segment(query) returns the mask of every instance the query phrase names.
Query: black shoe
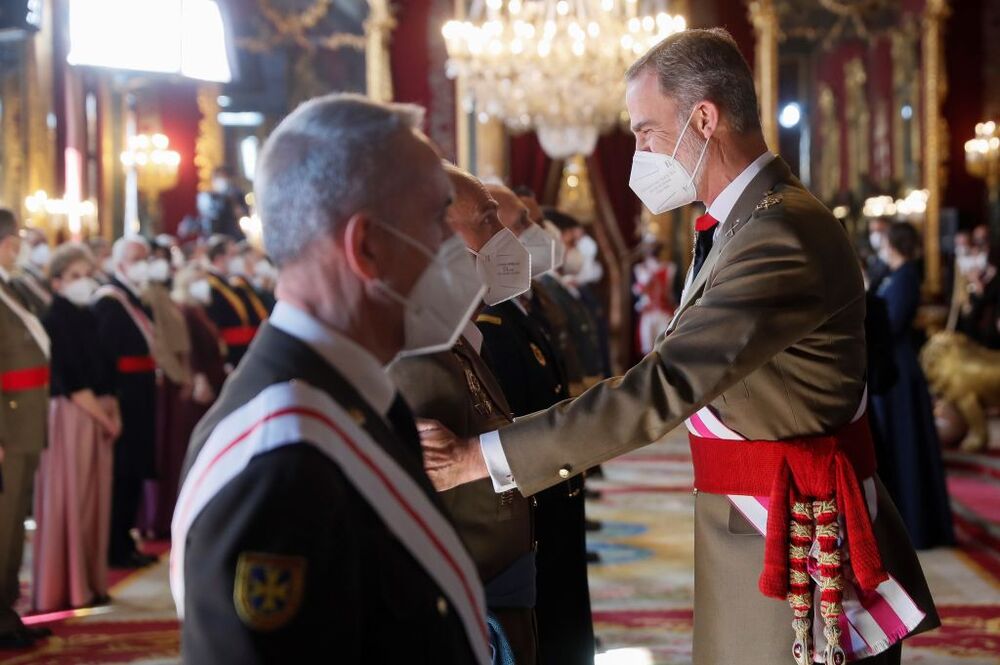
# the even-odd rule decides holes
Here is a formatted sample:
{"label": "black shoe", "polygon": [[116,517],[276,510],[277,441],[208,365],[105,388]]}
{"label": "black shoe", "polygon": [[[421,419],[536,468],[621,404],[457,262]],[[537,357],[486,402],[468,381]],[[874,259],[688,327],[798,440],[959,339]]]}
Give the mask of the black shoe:
{"label": "black shoe", "polygon": [[30,648],[35,646],[36,640],[27,630],[19,629],[12,632],[0,635],[0,650],[13,650]]}
{"label": "black shoe", "polygon": [[585,487],[583,491],[584,497],[587,500],[598,500],[602,499],[602,494],[600,491]]}
{"label": "black shoe", "polygon": [[602,559],[599,553],[595,551],[588,550],[586,553],[586,560],[588,564],[598,564],[602,563]]}
{"label": "black shoe", "polygon": [[51,637],[53,633],[51,629],[43,626],[34,627],[30,626],[25,626],[24,631],[35,640],[39,640]]}
{"label": "black shoe", "polygon": [[602,522],[595,520],[585,519],[585,531],[590,532],[596,532],[602,530]]}
{"label": "black shoe", "polygon": [[141,554],[137,551],[120,558],[112,558],[109,563],[110,568],[123,569],[136,569],[146,567],[156,560]]}
{"label": "black shoe", "polygon": [[136,552],[134,556],[139,560],[143,562],[142,566],[147,566],[155,564],[159,561],[159,557],[151,555],[144,554],[140,552]]}

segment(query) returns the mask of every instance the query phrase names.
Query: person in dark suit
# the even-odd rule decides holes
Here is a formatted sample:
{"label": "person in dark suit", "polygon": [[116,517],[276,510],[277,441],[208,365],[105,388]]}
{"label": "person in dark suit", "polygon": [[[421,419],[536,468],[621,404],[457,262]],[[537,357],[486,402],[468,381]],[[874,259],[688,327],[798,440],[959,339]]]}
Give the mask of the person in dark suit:
{"label": "person in dark suit", "polygon": [[108,554],[110,566],[118,568],[133,568],[151,563],[153,559],[139,552],[130,532],[135,525],[144,480],[155,478],[156,404],[157,400],[156,363],[154,359],[154,331],[151,312],[141,300],[141,291],[147,280],[149,245],[141,236],[128,236],[115,242],[112,251],[115,270],[110,283],[97,290],[92,308],[97,322],[99,345],[97,351],[109,376],[120,407],[122,427],[114,448],[111,528]]}
{"label": "person in dark suit", "polygon": [[[547,664],[568,664],[593,663],[594,639],[588,587],[583,484],[583,477],[575,477],[537,494],[536,520],[538,588],[536,611],[539,629],[539,660]],[[561,359],[549,331],[533,316],[536,300],[527,296],[482,309],[476,323],[484,337],[482,355],[500,383],[515,418],[547,408],[569,397],[569,386]],[[488,186],[489,191],[499,203],[501,222],[509,228],[516,227],[527,214],[525,207],[511,191],[498,186]]]}
{"label": "person in dark suit", "polygon": [[898,373],[898,380],[884,393],[873,397],[874,423],[879,430],[881,439],[891,447],[893,461],[894,499],[915,548],[921,549],[954,544],[954,535],[950,507],[939,440],[935,426],[929,390],[912,341],[913,322],[920,299],[921,279],[914,260],[921,238],[910,223],[894,223],[886,236],[889,273],[878,288],[877,295],[885,304],[891,331],[891,351]]}
{"label": "person in dark suit", "polygon": [[227,364],[230,371],[239,364],[263,319],[260,315],[265,312],[257,310],[244,293],[229,284],[229,271],[230,263],[236,256],[236,243],[227,235],[216,235],[209,239],[205,257],[208,263],[206,278],[211,288],[211,299],[206,308],[207,313],[220,332],[221,336],[227,347]]}
{"label": "person in dark suit", "polygon": [[24,523],[31,507],[33,481],[40,457],[46,445],[46,424],[49,406],[49,340],[40,321],[28,309],[27,301],[10,285],[21,243],[18,220],[11,210],[0,207],[0,392],[3,398],[0,402],[0,535],[0,650],[31,647],[37,639],[52,633],[46,630],[27,628],[13,608],[20,596],[19,574],[25,542]]}
{"label": "person in dark suit", "polygon": [[323,653],[342,663],[486,664],[490,662],[482,587],[474,565],[449,523],[422,467],[419,439],[410,411],[383,369],[395,356],[449,347],[482,293],[482,287],[439,289],[437,283],[462,284],[475,269],[465,248],[443,221],[452,190],[434,151],[418,129],[421,115],[415,107],[378,104],[354,95],[328,95],[303,104],[279,124],[262,151],[255,182],[267,249],[280,269],[280,302],[192,438],[173,525],[171,585],[182,623],[182,659],[191,664],[314,662]]}
{"label": "person in dark suit", "polygon": [[[486,480],[441,493],[441,499],[458,533],[469,550],[486,588],[487,607],[504,629],[517,665],[532,665],[537,662],[537,640],[534,611],[536,578],[532,503],[516,492],[495,494],[492,484]],[[390,375],[417,417],[432,418],[465,433],[482,433],[514,420],[501,387],[480,355],[483,336],[470,320],[453,348],[432,354],[402,358],[389,365]],[[451,165],[445,165],[456,194],[447,214],[448,223],[474,253],[488,253],[497,234],[510,234],[499,222],[496,203],[477,178]],[[507,246],[497,244],[497,254],[488,254],[486,266],[499,256],[503,256],[503,281],[510,296],[530,287],[530,256],[522,247],[520,258]]]}
{"label": "person in dark suit", "polygon": [[235,256],[230,258],[228,272],[230,286],[242,295],[244,299],[250,306],[255,316],[261,322],[267,319],[275,304],[273,294],[260,288],[253,282],[257,272],[257,266],[260,260],[256,250],[247,241],[237,244]]}

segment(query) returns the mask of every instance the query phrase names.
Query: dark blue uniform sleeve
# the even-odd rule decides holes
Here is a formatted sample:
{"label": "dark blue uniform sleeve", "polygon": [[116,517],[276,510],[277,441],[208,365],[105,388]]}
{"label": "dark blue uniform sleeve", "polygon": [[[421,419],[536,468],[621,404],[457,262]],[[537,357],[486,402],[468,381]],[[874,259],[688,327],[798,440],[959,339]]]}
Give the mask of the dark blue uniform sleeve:
{"label": "dark blue uniform sleeve", "polygon": [[184,663],[209,665],[314,662],[323,653],[340,662],[360,662],[364,600],[355,510],[349,506],[348,486],[335,463],[309,444],[293,444],[254,458],[245,470],[217,494],[190,528],[185,557],[185,617],[183,625],[182,654]]}

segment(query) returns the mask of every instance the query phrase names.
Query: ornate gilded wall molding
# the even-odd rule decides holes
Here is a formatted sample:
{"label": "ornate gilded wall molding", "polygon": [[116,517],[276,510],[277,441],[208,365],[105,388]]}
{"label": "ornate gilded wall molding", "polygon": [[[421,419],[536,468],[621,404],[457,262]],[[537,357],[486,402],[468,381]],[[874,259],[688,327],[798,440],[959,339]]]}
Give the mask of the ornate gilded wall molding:
{"label": "ornate gilded wall molding", "polygon": [[21,87],[21,77],[19,71],[8,71],[0,80],[0,98],[3,102],[0,118],[0,135],[2,139],[0,170],[2,177],[0,184],[0,202],[19,211],[25,195],[25,185],[24,122],[23,97]]}
{"label": "ornate gilded wall molding", "polygon": [[864,64],[860,56],[849,60],[844,66],[846,117],[848,139],[847,144],[848,172],[848,189],[856,193],[863,192],[865,185],[865,178],[870,172],[870,141],[871,119],[867,89],[867,76]]}
{"label": "ornate gilded wall molding", "polygon": [[831,89],[826,85],[821,85],[817,94],[818,117],[818,126],[821,142],[819,153],[818,176],[816,180],[818,194],[823,201],[832,202],[841,189],[841,140],[841,127],[835,98]]}
{"label": "ornate gilded wall molding", "polygon": [[777,123],[778,109],[778,46],[781,36],[777,12],[773,0],[751,0],[748,4],[749,16],[755,32],[756,40],[754,72],[761,117],[762,128],[765,140],[770,150],[776,154],[779,150],[778,127]]}
{"label": "ornate gilded wall molding", "polygon": [[387,102],[393,100],[393,92],[390,61],[390,49],[391,33],[397,25],[388,0],[368,0],[370,14],[364,24],[366,45],[365,50],[366,57],[367,95],[377,101]]}
{"label": "ornate gilded wall molding", "polygon": [[950,12],[948,0],[927,0],[922,21],[922,60],[924,105],[923,134],[923,149],[924,188],[928,190],[928,196],[924,228],[925,294],[933,298],[941,293],[940,228],[940,210],[944,178],[943,170],[947,149],[947,127],[941,111],[941,104],[946,93],[947,85],[944,62],[943,45],[944,24]]}
{"label": "ornate gilded wall molding", "polygon": [[212,171],[225,162],[224,134],[221,126],[218,121],[219,106],[218,101],[220,90],[219,86],[215,84],[205,84],[199,87],[197,95],[197,103],[201,116],[198,126],[198,135],[196,140],[194,161],[198,174],[198,191],[206,191],[210,189]]}

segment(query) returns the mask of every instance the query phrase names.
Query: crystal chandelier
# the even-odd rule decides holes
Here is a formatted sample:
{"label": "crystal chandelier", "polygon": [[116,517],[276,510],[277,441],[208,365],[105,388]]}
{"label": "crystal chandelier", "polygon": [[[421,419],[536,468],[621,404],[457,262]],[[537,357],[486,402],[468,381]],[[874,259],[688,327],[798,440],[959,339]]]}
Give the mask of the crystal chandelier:
{"label": "crystal chandelier", "polygon": [[667,14],[665,0],[484,0],[475,0],[466,21],[449,20],[442,28],[449,56],[447,71],[450,78],[459,78],[467,85],[461,102],[467,111],[477,110],[480,122],[494,117],[516,133],[534,128],[547,155],[559,159],[592,152],[599,134],[624,119],[625,71],[637,58],[668,35],[685,29],[684,17]]}

